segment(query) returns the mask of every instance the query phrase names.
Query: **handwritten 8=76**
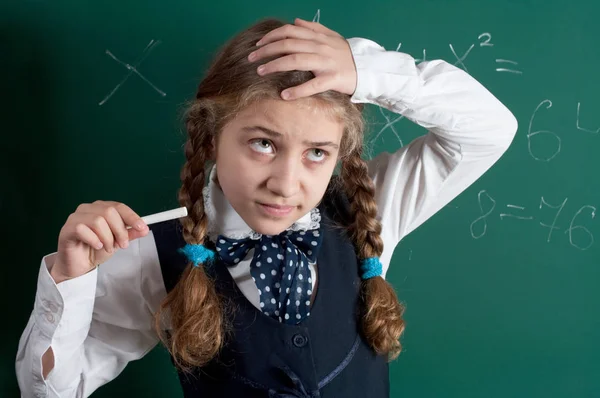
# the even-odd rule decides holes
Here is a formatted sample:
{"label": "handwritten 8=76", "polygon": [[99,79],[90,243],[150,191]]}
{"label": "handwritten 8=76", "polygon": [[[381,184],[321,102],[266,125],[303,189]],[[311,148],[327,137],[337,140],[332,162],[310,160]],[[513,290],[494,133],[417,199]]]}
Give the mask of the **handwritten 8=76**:
{"label": "handwritten 8=76", "polygon": [[[594,236],[588,227],[591,220],[595,219],[597,207],[587,204],[581,206],[574,212],[565,210],[569,198],[565,198],[561,203],[550,202],[542,196],[537,209],[533,210],[514,204],[506,204],[504,208],[497,209],[499,203],[485,190],[481,190],[477,197],[480,214],[470,225],[471,236],[475,239],[483,238],[486,234],[491,220],[499,218],[501,222],[511,221],[524,223],[529,222],[538,224],[542,229],[547,231],[546,239],[548,243],[557,236],[564,235],[570,245],[579,250],[586,250],[592,247],[594,243]],[[564,227],[562,223],[567,216],[568,226]]]}

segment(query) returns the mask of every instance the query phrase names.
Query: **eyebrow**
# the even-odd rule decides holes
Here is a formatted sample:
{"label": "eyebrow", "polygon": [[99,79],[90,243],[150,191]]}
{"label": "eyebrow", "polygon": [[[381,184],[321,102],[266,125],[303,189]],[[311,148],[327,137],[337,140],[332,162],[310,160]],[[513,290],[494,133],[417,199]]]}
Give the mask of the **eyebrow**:
{"label": "eyebrow", "polygon": [[[242,128],[242,131],[246,132],[246,133],[258,130],[273,138],[279,138],[283,137],[283,134],[260,125],[253,126],[247,126]],[[339,145],[333,142],[329,141],[310,141],[304,140],[302,144],[313,147],[319,147],[328,146],[339,150]]]}

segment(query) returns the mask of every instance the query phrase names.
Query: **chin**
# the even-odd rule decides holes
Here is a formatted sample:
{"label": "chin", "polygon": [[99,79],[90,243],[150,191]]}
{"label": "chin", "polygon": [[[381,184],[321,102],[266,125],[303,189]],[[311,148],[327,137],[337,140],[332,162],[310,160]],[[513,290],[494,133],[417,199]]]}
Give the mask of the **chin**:
{"label": "chin", "polygon": [[249,226],[256,232],[265,235],[277,235],[281,233],[287,229],[293,223],[287,223],[280,221],[262,220],[257,222]]}
{"label": "chin", "polygon": [[248,220],[246,222],[251,229],[258,233],[265,235],[277,235],[283,232],[289,228],[297,219],[293,217],[286,217],[282,218],[278,217],[270,217],[259,214],[253,214],[253,216]]}

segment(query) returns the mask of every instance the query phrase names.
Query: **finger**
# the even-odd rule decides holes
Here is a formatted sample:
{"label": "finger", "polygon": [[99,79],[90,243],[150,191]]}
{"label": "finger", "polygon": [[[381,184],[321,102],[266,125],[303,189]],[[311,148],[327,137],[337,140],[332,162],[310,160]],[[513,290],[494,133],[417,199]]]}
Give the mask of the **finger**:
{"label": "finger", "polygon": [[106,202],[115,207],[119,214],[125,225],[134,228],[139,231],[144,231],[148,229],[148,226],[140,216],[128,206],[122,203],[118,202]]}
{"label": "finger", "polygon": [[261,38],[255,45],[260,46],[273,42],[287,38],[291,38],[316,41],[325,44],[330,40],[325,34],[319,33],[307,28],[288,24],[271,31]]}
{"label": "finger", "polygon": [[128,230],[128,237],[129,241],[133,241],[134,240],[145,236],[148,235],[149,231],[149,229],[147,229],[143,231],[139,231],[133,228]]}
{"label": "finger", "polygon": [[114,236],[119,247],[123,249],[128,247],[129,243],[128,232],[125,226],[125,223],[120,212],[124,210],[118,204],[114,206],[109,206],[104,210],[103,215],[108,224],[113,235]]}
{"label": "finger", "polygon": [[104,246],[103,242],[99,238],[95,232],[86,225],[84,223],[80,223],[75,226],[74,234],[75,239],[84,243],[88,245],[92,248],[99,250],[103,248]]}
{"label": "finger", "polygon": [[260,66],[257,69],[258,74],[263,75],[276,72],[281,72],[294,70],[311,71],[326,69],[331,61],[330,59],[321,55],[313,54],[305,54],[301,53],[299,54],[291,54],[278,58]]}
{"label": "finger", "polygon": [[115,241],[114,236],[106,220],[102,215],[89,213],[85,215],[87,219],[85,223],[98,237],[103,244],[105,251],[112,254],[115,248]]}
{"label": "finger", "polygon": [[297,53],[317,53],[326,54],[328,46],[314,42],[314,41],[294,39],[285,39],[267,44],[262,46],[257,50],[249,54],[248,59],[252,62],[265,58],[277,55]]}
{"label": "finger", "polygon": [[310,96],[322,92],[326,91],[330,89],[331,79],[326,76],[319,76],[314,78],[309,81],[302,84],[301,85],[283,90],[281,94],[281,97],[286,100],[291,100]]}
{"label": "finger", "polygon": [[[149,228],[142,218],[128,206],[119,202],[108,202],[113,205],[108,212],[107,217],[106,217],[113,234],[116,238],[120,247],[124,249],[128,247],[130,241],[147,235],[149,232]],[[127,226],[132,226],[132,228],[128,230]]]}
{"label": "finger", "polygon": [[342,37],[340,34],[330,29],[318,22],[307,21],[300,18],[296,18],[294,23],[298,26],[305,27],[319,33],[322,33],[328,36],[337,37]]}

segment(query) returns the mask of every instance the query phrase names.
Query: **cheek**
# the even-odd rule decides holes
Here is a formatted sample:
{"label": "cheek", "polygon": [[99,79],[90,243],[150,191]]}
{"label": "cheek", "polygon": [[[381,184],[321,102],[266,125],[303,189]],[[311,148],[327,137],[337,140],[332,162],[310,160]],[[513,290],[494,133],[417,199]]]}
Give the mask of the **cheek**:
{"label": "cheek", "polygon": [[[216,163],[218,180],[222,190],[228,200],[232,203],[236,203],[248,197],[256,188],[258,177],[258,170],[251,163],[247,157],[242,154],[234,155],[229,154],[216,157]],[[241,150],[238,147],[237,151]]]}
{"label": "cheek", "polygon": [[231,163],[217,162],[217,176],[220,188],[228,202],[240,213],[239,203],[242,203],[247,195],[248,188],[243,184],[246,180],[241,176],[237,177],[234,171],[236,170]]}
{"label": "cheek", "polygon": [[308,190],[310,193],[310,199],[312,206],[316,206],[322,198],[327,188],[333,174],[335,166],[335,162],[332,162],[332,164],[325,165],[316,172],[308,182]]}

